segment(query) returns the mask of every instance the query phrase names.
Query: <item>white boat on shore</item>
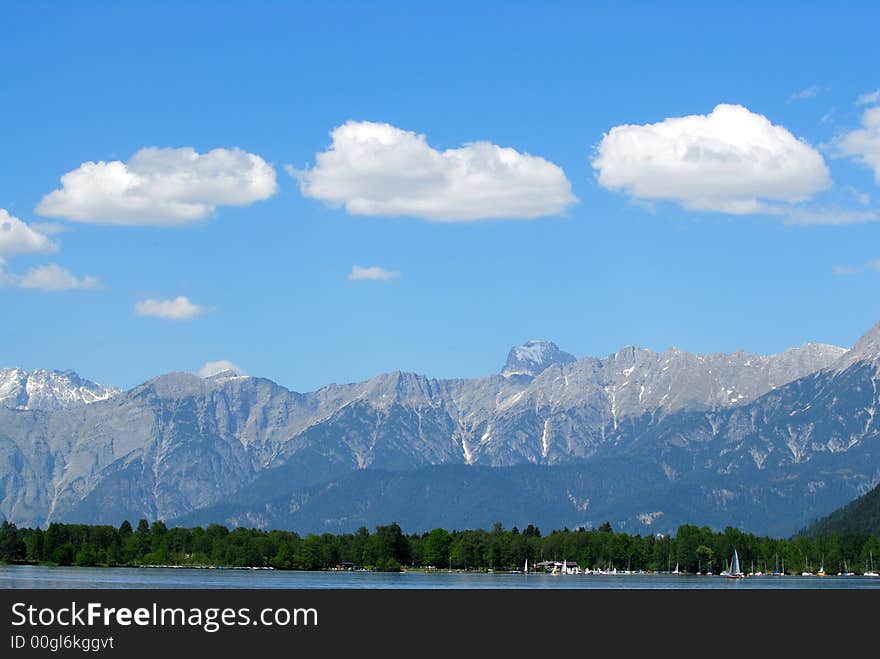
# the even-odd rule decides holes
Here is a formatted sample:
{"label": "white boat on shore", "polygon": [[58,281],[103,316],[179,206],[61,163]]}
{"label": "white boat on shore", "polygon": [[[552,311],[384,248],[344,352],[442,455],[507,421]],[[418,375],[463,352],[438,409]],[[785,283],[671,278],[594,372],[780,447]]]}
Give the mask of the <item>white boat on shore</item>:
{"label": "white boat on shore", "polygon": [[722,575],[730,579],[741,579],[745,577],[745,574],[741,570],[737,551],[735,548],[729,569],[725,570]]}

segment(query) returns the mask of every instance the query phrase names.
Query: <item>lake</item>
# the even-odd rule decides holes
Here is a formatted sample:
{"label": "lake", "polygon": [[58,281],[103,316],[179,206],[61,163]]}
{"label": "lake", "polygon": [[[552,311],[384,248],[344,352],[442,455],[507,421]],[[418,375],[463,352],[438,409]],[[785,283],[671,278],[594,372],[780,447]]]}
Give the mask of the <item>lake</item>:
{"label": "lake", "polygon": [[0,588],[9,589],[193,589],[492,589],[876,589],[880,590],[880,578],[827,576],[823,577],[755,577],[733,580],[717,576],[654,574],[628,575],[572,575],[436,572],[385,573],[341,571],[295,571],[165,568],[100,568],[21,566],[0,566]]}

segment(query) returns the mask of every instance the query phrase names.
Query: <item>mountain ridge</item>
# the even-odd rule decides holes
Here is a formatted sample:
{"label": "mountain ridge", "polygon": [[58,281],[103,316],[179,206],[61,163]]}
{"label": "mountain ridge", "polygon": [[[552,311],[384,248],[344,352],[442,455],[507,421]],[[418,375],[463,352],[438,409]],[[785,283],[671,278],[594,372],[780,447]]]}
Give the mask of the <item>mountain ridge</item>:
{"label": "mountain ridge", "polygon": [[[536,374],[491,375],[469,379],[435,379],[395,370],[361,382],[327,385],[313,392],[297,393],[262,377],[217,374],[206,379],[190,373],[166,374],[99,402],[52,410],[0,409],[0,516],[34,525],[56,520],[90,521],[115,516],[178,519],[245,497],[250,487],[268,494],[289,482],[291,498],[313,487],[329,498],[348,489],[329,487],[365,470],[411,475],[444,465],[496,469],[531,465],[551,468],[602,463],[623,483],[637,464],[657,476],[655,498],[666,507],[612,496],[570,494],[575,501],[593,500],[593,507],[612,506],[629,515],[617,521],[631,529],[656,530],[661,525],[690,513],[717,522],[736,501],[750,501],[781,529],[824,513],[823,491],[830,505],[843,502],[880,479],[880,474],[854,462],[857,458],[874,465],[876,370],[871,361],[857,360],[840,370],[848,351],[820,344],[807,344],[766,357],[742,351],[698,356],[672,348],[661,353],[628,346],[605,358],[552,359]],[[492,482],[500,488],[524,482],[498,473]],[[683,507],[672,495],[684,486],[693,502]],[[790,513],[766,512],[776,505],[794,506]],[[561,497],[565,483],[558,482],[552,492]],[[575,505],[567,496],[557,504],[565,508]],[[435,487],[452,488],[447,475]],[[401,492],[414,493],[412,480]],[[596,480],[606,477],[588,469]]]}

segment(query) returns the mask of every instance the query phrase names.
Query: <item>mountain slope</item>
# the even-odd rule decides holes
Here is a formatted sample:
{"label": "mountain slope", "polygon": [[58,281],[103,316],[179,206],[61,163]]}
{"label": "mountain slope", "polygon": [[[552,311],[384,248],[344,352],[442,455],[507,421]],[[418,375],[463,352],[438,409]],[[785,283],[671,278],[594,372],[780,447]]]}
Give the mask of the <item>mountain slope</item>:
{"label": "mountain slope", "polygon": [[821,519],[809,525],[804,532],[804,535],[826,537],[832,535],[862,534],[880,536],[880,484],[872,490]]}

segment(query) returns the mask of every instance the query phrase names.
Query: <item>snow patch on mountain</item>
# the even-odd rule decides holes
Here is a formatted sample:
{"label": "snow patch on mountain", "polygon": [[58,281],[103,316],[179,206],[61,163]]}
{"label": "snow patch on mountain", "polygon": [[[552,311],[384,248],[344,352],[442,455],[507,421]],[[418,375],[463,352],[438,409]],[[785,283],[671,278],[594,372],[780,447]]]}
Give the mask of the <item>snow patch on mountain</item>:
{"label": "snow patch on mountain", "polygon": [[0,369],[0,404],[15,409],[53,411],[106,400],[121,392],[117,388],[104,386],[81,377],[73,371],[48,371],[39,369],[29,372],[19,368]]}

